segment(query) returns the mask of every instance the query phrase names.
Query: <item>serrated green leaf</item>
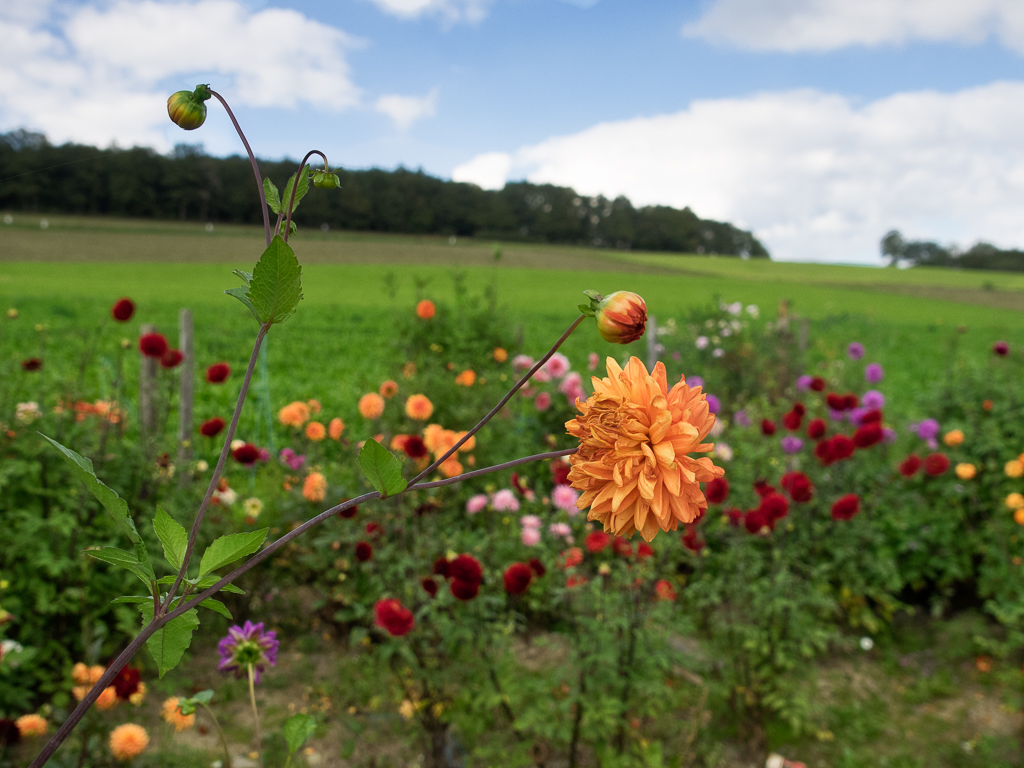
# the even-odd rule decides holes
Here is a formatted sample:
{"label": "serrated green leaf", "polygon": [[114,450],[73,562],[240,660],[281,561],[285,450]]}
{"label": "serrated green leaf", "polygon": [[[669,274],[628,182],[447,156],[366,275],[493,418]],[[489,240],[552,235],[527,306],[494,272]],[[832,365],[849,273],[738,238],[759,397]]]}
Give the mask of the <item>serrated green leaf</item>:
{"label": "serrated green leaf", "polygon": [[278,189],[268,177],[263,179],[263,187],[266,200],[268,205],[275,214],[280,214],[281,210],[281,204]]}
{"label": "serrated green leaf", "polygon": [[[293,214],[303,197],[307,194],[309,187],[309,175],[308,165],[301,170],[298,185],[295,192],[295,198],[292,207]],[[292,193],[292,189],[295,183],[295,175],[293,174],[288,181],[281,197],[281,209],[287,217],[287,211]]]}
{"label": "serrated green leaf", "polygon": [[290,754],[295,754],[315,732],[316,728],[316,723],[315,718],[307,714],[299,713],[290,717],[286,722],[284,728],[284,733]]}
{"label": "serrated green leaf", "polygon": [[244,282],[246,286],[250,286],[252,279],[252,273],[247,272],[243,270],[238,269],[234,269],[231,273],[238,277]]}
{"label": "serrated green leaf", "polygon": [[151,565],[148,561],[140,562],[137,555],[114,547],[106,547],[97,549],[86,550],[85,554],[96,559],[106,562],[129,571],[138,577],[149,588],[156,579]]}
{"label": "serrated green leaf", "polygon": [[231,613],[224,604],[212,598],[208,598],[200,603],[200,606],[212,610],[228,619],[233,621],[233,617]]}
{"label": "serrated green leaf", "polygon": [[180,700],[179,705],[182,714],[186,716],[194,712],[198,704],[208,705],[214,694],[213,690],[206,690],[196,694],[189,698]]}
{"label": "serrated green leaf", "polygon": [[368,439],[359,454],[358,460],[363,473],[383,498],[393,495],[402,491],[407,487],[407,481],[401,476],[401,466],[399,460],[395,456],[373,439]]}
{"label": "serrated green leaf", "polygon": [[259,320],[259,315],[248,296],[248,286],[242,286],[237,288],[225,289],[224,293],[237,299],[243,303],[250,311],[258,322]]}
{"label": "serrated green leaf", "polygon": [[167,561],[175,571],[180,570],[187,546],[188,535],[184,527],[178,523],[164,510],[159,505],[153,523],[154,529],[162,545],[165,557]]}
{"label": "serrated green leaf", "polygon": [[[197,610],[193,608],[164,625],[146,643],[157,665],[160,678],[177,665],[190,645],[193,631],[199,627],[200,623]],[[153,604],[149,603],[140,605],[144,626],[153,620]]]}
{"label": "serrated green leaf", "polygon": [[121,530],[133,543],[138,544],[141,540],[134,523],[129,513],[127,502],[119,497],[117,493],[103,483],[96,477],[91,460],[39,433],[45,439],[55,447],[73,467],[77,475],[107,511]]}
{"label": "serrated green leaf", "polygon": [[266,538],[269,529],[265,528],[257,531],[225,535],[213,541],[203,554],[200,564],[200,578],[224,566],[259,550]]}
{"label": "serrated green leaf", "polygon": [[262,323],[280,323],[293,313],[302,297],[301,286],[301,270],[293,251],[280,236],[276,235],[254,268],[253,279],[247,294],[258,320]]}

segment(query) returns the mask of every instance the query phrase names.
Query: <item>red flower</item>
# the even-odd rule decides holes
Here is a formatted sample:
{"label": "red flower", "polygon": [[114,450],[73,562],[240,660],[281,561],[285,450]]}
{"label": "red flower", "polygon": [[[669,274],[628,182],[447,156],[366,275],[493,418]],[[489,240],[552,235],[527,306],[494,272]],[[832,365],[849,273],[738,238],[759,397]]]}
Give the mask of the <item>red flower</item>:
{"label": "red flower", "polygon": [[139,350],[145,357],[160,358],[168,348],[168,344],[165,336],[156,332],[142,335],[139,340]]}
{"label": "red flower", "polygon": [[993,353],[999,356],[1004,356],[1008,355],[1009,351],[1009,347],[1006,341],[997,341],[993,346]]}
{"label": "red flower", "polygon": [[134,694],[138,691],[141,678],[139,670],[126,665],[120,671],[111,683],[115,689],[115,693],[119,699],[126,701]]}
{"label": "red flower", "polygon": [[774,529],[774,521],[760,508],[747,511],[744,521],[745,526],[748,532],[752,534],[756,534],[766,527]]}
{"label": "red flower", "polygon": [[655,593],[658,599],[668,601],[674,601],[677,597],[676,591],[672,584],[668,580],[662,579],[655,583]]}
{"label": "red flower", "polygon": [[115,303],[112,308],[111,313],[114,319],[120,322],[127,322],[134,314],[136,308],[134,302],[127,298],[122,298]]}
{"label": "red flower", "polygon": [[859,398],[854,393],[848,393],[843,397],[844,409],[849,410],[857,408],[859,404]]}
{"label": "red flower", "polygon": [[413,629],[415,621],[412,612],[406,608],[396,599],[382,599],[377,602],[374,608],[375,624],[386,631],[392,636],[399,637],[406,635]]}
{"label": "red flower", "polygon": [[369,522],[365,527],[365,531],[367,535],[374,536],[375,538],[379,538],[383,536],[385,532],[383,526],[376,522]]}
{"label": "red flower", "polygon": [[818,418],[813,420],[808,424],[807,431],[808,437],[815,440],[822,438],[825,434],[827,429],[827,425],[824,419]]}
{"label": "red flower", "polygon": [[828,466],[837,461],[833,449],[833,445],[831,440],[823,440],[816,444],[814,451],[815,455],[824,466]]}
{"label": "red flower", "polygon": [[810,387],[813,391],[817,392],[821,392],[825,390],[827,384],[824,378],[820,377],[813,377]]}
{"label": "red flower", "polygon": [[533,573],[529,565],[517,562],[510,565],[505,571],[503,575],[504,588],[508,594],[515,595],[521,595],[527,590],[533,577]]}
{"label": "red flower", "polygon": [[913,477],[922,466],[922,461],[920,457],[915,454],[911,454],[902,462],[900,464],[898,468],[899,473],[905,477]]}
{"label": "red flower", "polygon": [[[353,518],[357,515],[358,511],[358,505],[354,505],[346,509],[342,510],[338,513],[340,517],[347,519]],[[347,501],[350,499],[346,499],[342,501]]]}
{"label": "red flower", "polygon": [[868,448],[882,441],[884,434],[881,424],[877,422],[870,422],[859,427],[853,435],[853,441],[857,447],[863,449]]}
{"label": "red flower", "polygon": [[433,565],[432,572],[434,575],[438,575],[447,578],[450,572],[450,561],[443,557],[436,559]]}
{"label": "red flower", "polygon": [[758,480],[754,485],[754,489],[758,496],[763,498],[769,494],[776,492],[776,488],[763,480]]}
{"label": "red flower", "polygon": [[479,583],[464,581],[455,577],[450,583],[450,590],[452,595],[458,599],[464,601],[472,600],[478,595],[479,589]]}
{"label": "red flower", "polygon": [[209,383],[219,384],[224,382],[230,376],[230,367],[225,361],[211,365],[206,372],[206,378]]}
{"label": "red flower", "polygon": [[632,545],[628,540],[620,536],[615,539],[613,543],[613,549],[615,553],[625,558],[631,557],[633,553]]}
{"label": "red flower", "polygon": [[585,546],[588,551],[592,553],[597,553],[602,551],[610,545],[611,541],[611,537],[602,531],[593,531],[585,538]]}
{"label": "red flower", "polygon": [[642,560],[653,556],[654,552],[650,545],[646,541],[642,541],[638,544],[637,551],[637,558]]}
{"label": "red flower", "polygon": [[950,462],[947,456],[941,453],[932,453],[927,456],[924,461],[924,469],[927,474],[933,476],[938,476],[944,474],[949,468]]}
{"label": "red flower", "polygon": [[806,408],[804,404],[800,402],[795,402],[792,407],[791,411],[797,414],[802,417],[806,414]]}
{"label": "red flower", "polygon": [[43,367],[43,361],[39,358],[33,357],[22,361],[21,363],[21,367],[24,371],[31,372],[37,371]]}
{"label": "red flower", "polygon": [[795,431],[799,429],[802,423],[802,414],[795,411],[788,412],[783,415],[782,420],[783,426],[790,431]]}
{"label": "red flower", "polygon": [[881,423],[883,419],[882,411],[878,409],[873,409],[868,411],[860,417],[860,424]]}
{"label": "red flower", "polygon": [[478,560],[469,554],[462,554],[449,563],[449,571],[448,575],[454,579],[478,585],[482,582],[482,568]]}
{"label": "red flower", "polygon": [[828,394],[826,397],[826,402],[829,408],[833,410],[840,411],[845,409],[845,400],[842,395],[833,392]]}
{"label": "red flower", "polygon": [[842,496],[831,506],[831,517],[835,520],[851,520],[859,511],[859,497],[853,493]]}
{"label": "red flower", "polygon": [[571,466],[562,462],[553,463],[553,484],[558,485],[569,484],[568,476],[571,468]]}
{"label": "red flower", "polygon": [[402,444],[402,449],[409,458],[416,460],[424,458],[428,453],[427,447],[423,439],[416,435],[409,435]]}
{"label": "red flower", "polygon": [[790,472],[783,475],[780,483],[794,501],[800,503],[807,502],[811,500],[813,493],[813,486],[809,478],[803,472]]}
{"label": "red flower", "polygon": [[366,562],[373,558],[373,548],[371,544],[364,541],[357,542],[355,549],[355,557],[360,562]]}
{"label": "red flower", "polygon": [[731,508],[725,511],[725,514],[728,518],[729,524],[734,527],[738,527],[743,519],[744,514],[742,510],[735,508]]}
{"label": "red flower", "polygon": [[160,358],[160,364],[163,368],[170,369],[177,367],[182,362],[184,357],[182,351],[175,349],[167,349]]}
{"label": "red flower", "polygon": [[214,417],[204,422],[200,427],[200,433],[204,436],[213,438],[225,428],[225,420],[219,417]]}
{"label": "red flower", "polygon": [[538,578],[543,577],[546,573],[546,569],[543,563],[537,558],[531,558],[529,561],[529,565],[533,572]]}
{"label": "red flower", "polygon": [[566,587],[571,589],[580,586],[587,584],[587,579],[581,575],[574,574],[569,576],[566,580]]}
{"label": "red flower", "polygon": [[235,460],[244,465],[249,466],[253,465],[259,458],[259,449],[254,445],[250,443],[245,443],[232,451],[232,455]]}
{"label": "red flower", "polygon": [[761,423],[761,430],[763,435],[768,436],[774,435],[777,429],[775,422],[771,420],[767,419],[763,419]]}
{"label": "red flower", "polygon": [[765,496],[757,509],[773,522],[788,516],[789,502],[783,495],[776,493],[772,493]]}
{"label": "red flower", "polygon": [[684,547],[695,553],[699,553],[706,547],[706,542],[699,538],[697,534],[696,527],[692,525],[688,525],[685,532],[681,537],[681,541]]}
{"label": "red flower", "polygon": [[425,577],[421,579],[421,586],[432,598],[436,596],[438,590],[438,586],[434,579],[429,577]]}
{"label": "red flower", "polygon": [[704,490],[704,494],[706,499],[709,504],[718,504],[722,503],[728,498],[729,492],[729,484],[726,478],[722,477],[713,479],[706,484]]}
{"label": "red flower", "polygon": [[563,553],[564,557],[562,567],[566,569],[577,566],[583,562],[583,554],[581,549],[577,547],[573,547]]}

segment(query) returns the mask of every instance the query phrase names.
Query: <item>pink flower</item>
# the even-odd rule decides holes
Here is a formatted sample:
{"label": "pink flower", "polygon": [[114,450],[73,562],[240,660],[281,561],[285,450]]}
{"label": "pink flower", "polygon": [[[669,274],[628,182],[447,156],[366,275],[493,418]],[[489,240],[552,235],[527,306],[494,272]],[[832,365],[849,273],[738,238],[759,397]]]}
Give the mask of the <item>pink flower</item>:
{"label": "pink flower", "polygon": [[535,406],[538,411],[546,411],[551,405],[551,395],[546,392],[542,392],[537,395],[534,401]]}
{"label": "pink flower", "polygon": [[531,380],[537,383],[546,383],[551,381],[551,375],[542,368],[534,374]]}
{"label": "pink flower", "polygon": [[552,377],[557,379],[569,372],[571,366],[567,357],[560,353],[554,353],[544,365],[542,369]]}
{"label": "pink flower", "polygon": [[532,357],[522,354],[521,354],[514,357],[512,361],[512,367],[514,371],[523,372],[527,371],[533,366],[535,362]]}
{"label": "pink flower", "polygon": [[582,389],[582,376],[577,372],[569,372],[558,386],[559,391],[567,395],[574,391]]}
{"label": "pink flower", "polygon": [[488,497],[484,494],[476,494],[467,501],[466,510],[469,514],[475,514],[483,510],[488,505]]}
{"label": "pink flower", "polygon": [[585,392],[582,387],[578,387],[565,393],[568,403],[573,406],[576,404],[577,400],[586,400],[587,397]]}
{"label": "pink flower", "polygon": [[541,519],[535,515],[525,515],[520,518],[519,522],[523,528],[533,528],[538,529],[541,525]]}
{"label": "pink flower", "polygon": [[551,495],[552,504],[557,508],[566,512],[572,516],[579,514],[576,504],[579,497],[579,492],[574,489],[569,485],[556,485]]}
{"label": "pink flower", "polygon": [[539,529],[535,528],[523,528],[521,532],[521,540],[523,544],[530,547],[535,546],[539,543],[541,536]]}
{"label": "pink flower", "polygon": [[495,510],[503,512],[514,512],[519,510],[520,504],[513,491],[508,489],[503,489],[496,492],[492,498],[491,502]]}
{"label": "pink flower", "polygon": [[566,537],[571,536],[572,532],[571,527],[566,523],[554,523],[549,526],[549,531],[552,535]]}
{"label": "pink flower", "polygon": [[589,356],[588,363],[588,370],[594,371],[598,367],[599,361],[599,355],[595,352],[591,352]]}

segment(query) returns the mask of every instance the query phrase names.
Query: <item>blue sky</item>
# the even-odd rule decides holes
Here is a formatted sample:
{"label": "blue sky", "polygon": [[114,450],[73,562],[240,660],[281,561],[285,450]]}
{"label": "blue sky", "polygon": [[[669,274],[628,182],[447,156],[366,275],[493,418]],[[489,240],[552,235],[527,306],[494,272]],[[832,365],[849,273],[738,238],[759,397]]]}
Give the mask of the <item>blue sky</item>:
{"label": "blue sky", "polygon": [[930,0],[826,0],[665,2],[661,0],[336,0],[330,3],[221,0],[6,0],[0,11],[0,131],[24,126],[45,132],[54,141],[151,145],[165,152],[176,142],[201,143],[215,155],[240,149],[222,113],[191,135],[167,123],[161,103],[172,90],[209,81],[231,101],[258,155],[295,157],[314,145],[345,166],[411,167],[493,188],[519,178],[570,185],[587,194],[626,194],[638,204],[690,205],[698,214],[752,227],[779,259],[877,263],[877,241],[887,229],[967,245],[979,238],[1024,247],[1024,148],[1019,137],[1024,116],[1024,4],[1016,0],[975,0],[971,3]]}

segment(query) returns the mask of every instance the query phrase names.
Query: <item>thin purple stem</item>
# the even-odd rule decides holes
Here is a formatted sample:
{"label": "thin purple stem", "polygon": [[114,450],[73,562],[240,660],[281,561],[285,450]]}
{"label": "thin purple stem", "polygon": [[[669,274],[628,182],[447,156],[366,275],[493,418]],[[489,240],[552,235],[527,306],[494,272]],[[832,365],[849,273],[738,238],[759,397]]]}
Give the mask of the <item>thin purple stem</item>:
{"label": "thin purple stem", "polygon": [[295,197],[299,181],[300,174],[304,171],[308,160],[312,155],[317,154],[324,160],[325,168],[329,167],[326,155],[318,150],[311,150],[305,156],[300,164],[299,169],[295,175],[295,181],[292,186],[292,191],[287,211],[287,217],[283,237],[286,243],[289,236]]}
{"label": "thin purple stem", "polygon": [[518,390],[526,384],[529,380],[550,358],[586,317],[581,314],[562,335],[545,355],[538,361],[534,365],[487,414],[442,456],[411,480],[410,486],[433,471],[451,456],[495,415],[496,415]]}
{"label": "thin purple stem", "polygon": [[219,100],[226,111],[238,134],[248,154],[254,173],[260,200],[265,231],[266,243],[268,247],[272,239],[267,205],[263,185],[263,179],[256,159],[242,130],[226,100],[217,92],[210,88],[210,93]]}

